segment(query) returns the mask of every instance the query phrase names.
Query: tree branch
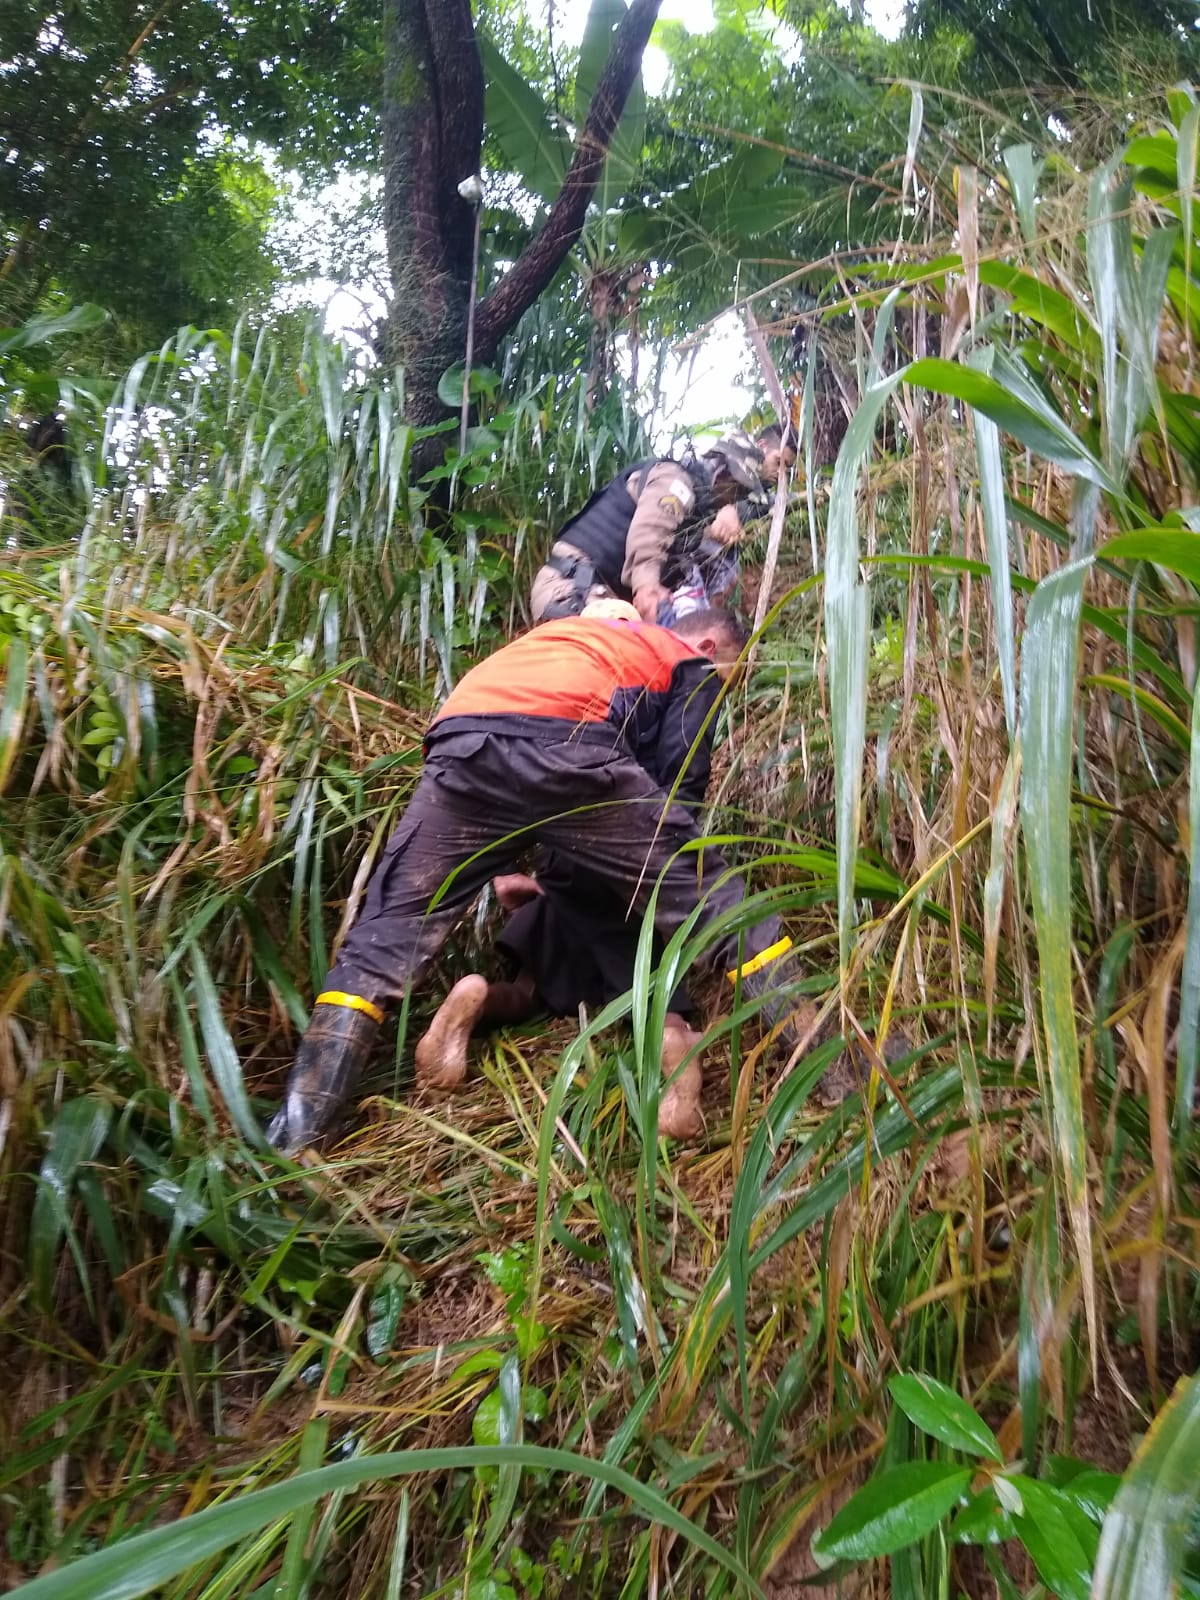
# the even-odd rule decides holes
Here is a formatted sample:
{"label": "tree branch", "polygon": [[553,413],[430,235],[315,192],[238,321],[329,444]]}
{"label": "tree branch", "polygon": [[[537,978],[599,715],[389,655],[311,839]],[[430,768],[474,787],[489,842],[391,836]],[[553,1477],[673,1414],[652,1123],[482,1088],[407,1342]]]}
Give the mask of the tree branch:
{"label": "tree branch", "polygon": [[634,0],[615,31],[611,51],[595,90],[585,125],[577,140],[575,154],[560,191],[540,232],[534,237],[508,273],[478,305],[476,317],[476,357],[483,362],[493,362],[501,340],[550,283],[582,231],[584,220],[661,4],[661,0]]}

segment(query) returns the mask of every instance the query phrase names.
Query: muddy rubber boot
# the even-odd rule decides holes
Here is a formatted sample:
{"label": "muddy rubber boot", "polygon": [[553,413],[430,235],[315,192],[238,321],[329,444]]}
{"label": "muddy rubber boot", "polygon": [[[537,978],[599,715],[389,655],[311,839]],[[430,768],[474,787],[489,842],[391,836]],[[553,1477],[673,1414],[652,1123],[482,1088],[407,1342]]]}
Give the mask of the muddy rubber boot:
{"label": "muddy rubber boot", "polygon": [[445,1091],[458,1087],[466,1077],[468,1044],[472,1033],[482,1017],[487,1002],[489,985],[481,975],[471,974],[459,980],[448,993],[427,1031],[416,1046],[415,1058],[418,1087]]}
{"label": "muddy rubber boot", "polygon": [[317,1002],[288,1078],[283,1105],[267,1127],[266,1138],[281,1154],[294,1155],[305,1147],[321,1143],[335,1126],[343,1104],[355,1090],[377,1038],[383,1013],[372,1005],[370,1013],[341,1004]]}
{"label": "muddy rubber boot", "polygon": [[[702,1071],[699,1059],[693,1059],[672,1081],[660,1100],[658,1120],[659,1137],[693,1140],[701,1134],[703,1127],[700,1099],[702,1084]],[[682,1018],[671,1014],[664,1027],[661,1055],[661,1069],[664,1082],[670,1079],[680,1064],[702,1037],[699,1033],[689,1028]]]}

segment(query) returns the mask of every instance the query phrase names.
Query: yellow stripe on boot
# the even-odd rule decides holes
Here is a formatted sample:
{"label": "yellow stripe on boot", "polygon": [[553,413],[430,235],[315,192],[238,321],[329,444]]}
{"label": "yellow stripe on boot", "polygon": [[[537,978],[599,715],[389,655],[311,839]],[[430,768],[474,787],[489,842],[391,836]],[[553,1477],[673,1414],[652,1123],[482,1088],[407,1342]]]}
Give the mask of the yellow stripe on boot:
{"label": "yellow stripe on boot", "polygon": [[725,974],[729,982],[735,982],[739,977],[744,978],[757,972],[777,959],[792,948],[792,940],[786,935],[754,957],[746,961]]}
{"label": "yellow stripe on boot", "polygon": [[363,997],[339,991],[327,991],[317,996],[314,1004],[335,1006],[362,1012],[371,1018],[379,1025],[385,1021],[385,1013],[383,1009]]}

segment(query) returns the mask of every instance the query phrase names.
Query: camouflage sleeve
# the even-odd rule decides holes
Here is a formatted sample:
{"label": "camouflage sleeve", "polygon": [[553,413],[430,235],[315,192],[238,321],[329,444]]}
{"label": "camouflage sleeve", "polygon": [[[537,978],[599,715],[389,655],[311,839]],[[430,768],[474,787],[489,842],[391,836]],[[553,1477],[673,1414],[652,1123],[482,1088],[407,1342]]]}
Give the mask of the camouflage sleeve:
{"label": "camouflage sleeve", "polygon": [[662,460],[646,471],[639,488],[634,481],[629,485],[636,501],[636,507],[627,537],[622,582],[635,595],[642,587],[660,585],[663,563],[677,532],[694,507],[695,491],[689,476],[678,463]]}

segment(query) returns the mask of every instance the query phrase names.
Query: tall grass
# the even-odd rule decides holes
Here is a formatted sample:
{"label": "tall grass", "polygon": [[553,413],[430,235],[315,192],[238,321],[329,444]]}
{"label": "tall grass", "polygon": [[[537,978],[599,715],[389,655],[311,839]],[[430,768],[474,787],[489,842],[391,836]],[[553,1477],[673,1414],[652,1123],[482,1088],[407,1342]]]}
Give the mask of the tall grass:
{"label": "tall grass", "polygon": [[[41,1595],[507,1595],[784,1594],[833,1559],[824,1593],[1084,1595],[1182,1579],[1195,1511],[1195,1385],[1181,1388],[1115,1493],[1135,1442],[1197,1355],[1195,1054],[1194,681],[1194,108],[1187,97],[1124,152],[1132,190],[996,145],[972,195],[977,262],[930,238],[925,259],[870,269],[855,288],[864,393],[833,478],[823,575],[810,575],[808,510],[792,518],[773,622],[723,738],[711,830],[755,891],[740,918],[781,911],[803,959],[799,1058],[783,1071],[758,1045],[751,1005],[712,1008],[702,1145],[668,1152],[654,1141],[658,1037],[668,992],[704,935],[681,929],[655,977],[645,942],[630,994],[594,1018],[492,1038],[462,1099],[428,1104],[411,1094],[404,1045],[370,1085],[358,1128],[318,1167],[280,1163],[257,1137],[336,934],[417,771],[423,714],[440,687],[520,614],[520,588],[558,513],[634,434],[516,361],[455,476],[453,515],[432,534],[406,476],[401,382],[364,380],[335,349],[189,335],[136,370],[83,429],[81,521],[68,540],[10,545],[3,575],[0,1060],[5,1092],[3,1340],[16,1381],[0,1471],[9,1577]],[[950,183],[933,118],[908,153],[914,188]],[[832,1110],[813,1094],[843,1052],[850,1095]],[[870,1505],[883,1482],[893,1514],[889,1544]],[[944,315],[939,358],[912,332]]]}

